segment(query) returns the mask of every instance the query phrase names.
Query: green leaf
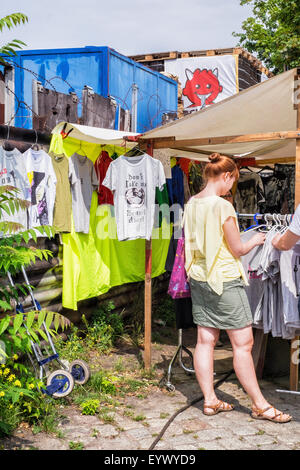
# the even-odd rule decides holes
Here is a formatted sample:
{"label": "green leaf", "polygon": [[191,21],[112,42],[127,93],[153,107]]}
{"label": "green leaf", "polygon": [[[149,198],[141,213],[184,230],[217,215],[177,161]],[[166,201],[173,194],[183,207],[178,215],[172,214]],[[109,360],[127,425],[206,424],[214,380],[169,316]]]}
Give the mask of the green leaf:
{"label": "green leaf", "polygon": [[30,334],[31,332],[32,334],[31,329],[35,316],[36,312],[34,311],[30,311],[32,312],[28,312],[27,316],[26,325],[28,329],[29,331],[30,329]]}
{"label": "green leaf", "polygon": [[39,310],[38,317],[38,327],[40,328],[45,319],[46,313],[46,311],[41,310],[40,312]]}
{"label": "green leaf", "polygon": [[14,334],[16,334],[18,331],[23,322],[23,315],[22,313],[15,315],[13,327]]}
{"label": "green leaf", "polygon": [[8,327],[10,322],[10,319],[12,319],[8,316],[4,317],[0,322],[0,337]]}
{"label": "green leaf", "polygon": [[45,322],[47,329],[50,330],[50,327],[53,320],[54,313],[52,312],[48,312],[47,315]]}
{"label": "green leaf", "polygon": [[38,332],[46,342],[48,342],[48,338],[46,334],[42,329],[38,329]]}
{"label": "green leaf", "polygon": [[56,331],[57,332],[60,325],[60,323],[59,316],[57,315],[55,315],[54,320],[54,327]]}

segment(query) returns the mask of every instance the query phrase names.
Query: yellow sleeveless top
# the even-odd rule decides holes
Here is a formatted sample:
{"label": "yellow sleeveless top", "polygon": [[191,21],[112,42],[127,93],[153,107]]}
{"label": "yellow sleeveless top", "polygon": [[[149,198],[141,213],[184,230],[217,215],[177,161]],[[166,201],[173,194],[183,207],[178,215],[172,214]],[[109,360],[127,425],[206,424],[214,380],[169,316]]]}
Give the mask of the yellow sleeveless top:
{"label": "yellow sleeveless top", "polygon": [[185,255],[186,259],[185,266],[188,277],[201,281],[207,282],[210,286],[217,294],[221,295],[223,291],[223,282],[227,282],[242,277],[246,285],[249,284],[240,259],[233,256],[226,243],[223,230],[223,223],[230,217],[234,217],[238,228],[236,213],[231,203],[218,196],[209,196],[201,198],[192,197],[186,205],[183,219],[185,239]]}

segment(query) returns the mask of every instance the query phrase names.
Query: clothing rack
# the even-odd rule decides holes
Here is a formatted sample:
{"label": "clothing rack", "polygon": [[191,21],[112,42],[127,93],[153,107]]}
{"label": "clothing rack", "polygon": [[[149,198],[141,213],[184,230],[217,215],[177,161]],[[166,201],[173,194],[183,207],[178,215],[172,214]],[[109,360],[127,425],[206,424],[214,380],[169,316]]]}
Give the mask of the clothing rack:
{"label": "clothing rack", "polygon": [[[262,378],[267,346],[268,333],[264,334],[263,330],[256,329],[253,348],[252,352],[254,364],[256,372],[258,378]],[[292,360],[292,357],[296,350],[294,340],[291,340],[290,361],[290,382],[294,375],[299,376],[295,370],[296,366],[298,370],[298,365],[295,365]],[[274,220],[274,214],[237,214],[238,218],[251,218],[270,220]],[[289,223],[294,215],[291,214],[276,214],[277,220],[287,221],[289,216],[290,218]],[[281,393],[288,393],[298,395],[300,394],[299,392],[292,390],[287,391],[287,390],[276,389],[276,392]],[[298,343],[297,338],[295,338],[295,343],[299,344]]]}
{"label": "clothing rack", "polygon": [[[175,362],[178,355],[179,364],[184,371],[189,375],[196,372],[193,368],[193,356],[190,350],[183,345],[183,334],[182,329],[178,329],[178,345],[176,351],[173,356],[169,364],[167,375],[165,384],[164,384],[167,390],[172,392],[175,391],[175,387],[171,382],[171,377],[172,367]],[[191,361],[191,366],[190,368],[186,366],[183,362],[183,351],[185,351]]]}

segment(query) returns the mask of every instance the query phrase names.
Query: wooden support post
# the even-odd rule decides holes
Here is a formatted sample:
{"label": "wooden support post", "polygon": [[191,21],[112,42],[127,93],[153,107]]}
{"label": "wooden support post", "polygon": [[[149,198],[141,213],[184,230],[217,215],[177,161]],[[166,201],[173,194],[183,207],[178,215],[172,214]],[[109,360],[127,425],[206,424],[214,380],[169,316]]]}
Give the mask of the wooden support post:
{"label": "wooden support post", "polygon": [[[151,333],[152,325],[151,327],[152,307],[152,281],[151,277],[152,269],[152,247],[151,240],[146,240],[145,251],[145,283],[144,306],[144,366],[146,370],[150,370],[151,366]],[[147,148],[147,153],[153,157],[153,145],[148,143]]]}
{"label": "wooden support post", "polygon": [[[299,365],[298,361],[294,358],[299,356],[295,353],[299,347],[299,336],[294,338],[291,342],[290,369],[290,390],[298,391],[299,371]],[[296,140],[296,151],[295,174],[295,210],[300,202],[300,140],[298,137]],[[294,104],[296,111],[297,115],[296,119],[297,129],[300,133],[300,75],[298,69],[298,76],[295,77]]]}

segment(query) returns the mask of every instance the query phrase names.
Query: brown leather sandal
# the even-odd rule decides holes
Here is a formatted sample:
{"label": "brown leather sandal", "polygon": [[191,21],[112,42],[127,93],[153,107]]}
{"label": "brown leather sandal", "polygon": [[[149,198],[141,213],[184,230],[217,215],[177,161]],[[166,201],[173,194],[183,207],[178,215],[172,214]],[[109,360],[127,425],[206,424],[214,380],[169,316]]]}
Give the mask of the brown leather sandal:
{"label": "brown leather sandal", "polygon": [[224,412],[231,411],[234,409],[234,406],[223,401],[219,400],[218,399],[218,403],[215,405],[206,405],[205,402],[203,408],[209,408],[213,410],[213,411],[208,413],[203,410],[203,413],[208,416],[211,416],[216,414],[220,412]]}
{"label": "brown leather sandal", "polygon": [[[253,419],[268,420],[273,422],[282,423],[286,423],[292,420],[292,416],[288,415],[287,414],[288,418],[283,418],[284,413],[278,410],[274,407],[273,406],[269,406],[264,409],[259,409],[254,407],[253,406],[251,415]],[[274,411],[274,416],[269,416],[264,413],[271,409],[275,410]]]}

